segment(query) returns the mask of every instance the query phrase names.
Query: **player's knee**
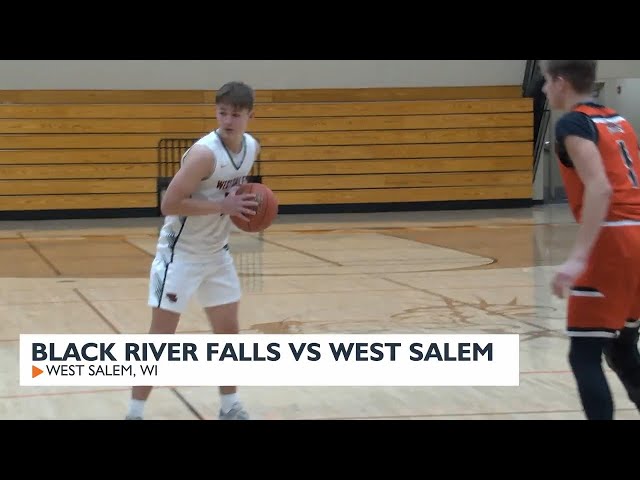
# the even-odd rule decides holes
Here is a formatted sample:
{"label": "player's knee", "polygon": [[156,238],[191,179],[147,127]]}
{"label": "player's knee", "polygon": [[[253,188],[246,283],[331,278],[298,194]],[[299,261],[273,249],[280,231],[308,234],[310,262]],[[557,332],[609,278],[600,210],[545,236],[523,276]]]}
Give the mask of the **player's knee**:
{"label": "player's knee", "polygon": [[156,334],[173,334],[176,332],[180,317],[179,313],[159,308],[152,308],[152,320],[149,333]]}
{"label": "player's knee", "polygon": [[640,384],[640,354],[635,343],[631,343],[616,341],[612,341],[606,348],[604,352],[606,361],[610,368],[622,376],[634,379],[634,383]]}
{"label": "player's knee", "polygon": [[591,420],[607,420],[613,418],[613,403],[604,372],[602,366],[602,350],[608,339],[588,337],[571,337],[569,359],[577,384],[579,393],[587,418]]}
{"label": "player's knee", "polygon": [[212,307],[205,308],[205,312],[214,331],[219,334],[235,334],[239,333],[238,308],[238,302],[234,302]]}
{"label": "player's knee", "polygon": [[593,337],[572,337],[570,343],[569,358],[569,362],[575,374],[578,376],[595,368],[600,368],[602,359],[602,353],[605,346],[610,340],[608,339]]}

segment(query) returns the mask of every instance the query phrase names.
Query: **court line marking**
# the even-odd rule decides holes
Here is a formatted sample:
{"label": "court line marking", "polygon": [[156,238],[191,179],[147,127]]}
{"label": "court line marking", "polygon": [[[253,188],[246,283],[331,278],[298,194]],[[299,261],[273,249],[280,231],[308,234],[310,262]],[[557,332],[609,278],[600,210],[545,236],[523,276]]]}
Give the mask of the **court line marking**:
{"label": "court line marking", "polygon": [[20,232],[20,238],[37,254],[40,258],[53,272],[56,276],[61,276],[61,272],[57,268],[42,252],[25,237]]}

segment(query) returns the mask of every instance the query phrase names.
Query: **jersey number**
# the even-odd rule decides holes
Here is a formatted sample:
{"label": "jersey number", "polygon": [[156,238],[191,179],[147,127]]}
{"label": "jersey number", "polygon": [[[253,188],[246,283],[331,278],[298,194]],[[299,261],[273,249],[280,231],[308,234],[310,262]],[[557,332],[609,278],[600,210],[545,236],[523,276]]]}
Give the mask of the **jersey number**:
{"label": "jersey number", "polygon": [[633,162],[630,155],[626,145],[624,141],[620,140],[617,142],[620,149],[621,155],[624,162],[628,170],[628,175],[632,184],[634,188],[638,188],[638,178],[634,168]]}

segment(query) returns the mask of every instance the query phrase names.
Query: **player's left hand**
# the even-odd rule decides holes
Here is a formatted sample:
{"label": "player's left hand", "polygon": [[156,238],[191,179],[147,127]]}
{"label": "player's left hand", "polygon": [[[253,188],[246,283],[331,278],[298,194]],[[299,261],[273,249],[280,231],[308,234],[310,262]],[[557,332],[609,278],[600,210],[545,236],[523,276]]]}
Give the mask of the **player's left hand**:
{"label": "player's left hand", "polygon": [[552,283],[552,288],[553,294],[560,298],[565,298],[566,295],[571,287],[573,286],[576,279],[586,268],[586,260],[579,258],[569,258],[565,263],[560,266],[553,278]]}

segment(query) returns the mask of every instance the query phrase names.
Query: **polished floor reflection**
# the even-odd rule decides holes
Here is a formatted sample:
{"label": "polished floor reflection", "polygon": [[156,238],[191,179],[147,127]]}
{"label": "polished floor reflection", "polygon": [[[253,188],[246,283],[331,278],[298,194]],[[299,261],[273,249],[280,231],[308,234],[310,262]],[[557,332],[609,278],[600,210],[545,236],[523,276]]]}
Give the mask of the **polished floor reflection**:
{"label": "polished floor reflection", "polygon": [[[284,216],[264,235],[233,234],[231,245],[246,293],[241,307],[241,323],[244,333],[519,333],[521,338],[520,387],[358,388],[241,388],[242,396],[255,419],[583,419],[566,356],[567,341],[564,335],[564,301],[551,297],[549,284],[553,268],[564,260],[577,228],[564,205],[512,210],[294,216]],[[0,222],[0,363],[0,419],[121,419],[126,411],[128,388],[20,388],[18,378],[18,337],[20,333],[145,333],[148,327],[147,277],[160,219]],[[218,406],[216,391],[209,387],[192,388],[157,388],[152,395],[147,414],[152,419],[215,419]],[[208,324],[195,302],[180,323],[179,332],[208,332]],[[623,394],[618,380],[608,372],[609,383],[616,394],[617,419],[640,418]]]}

